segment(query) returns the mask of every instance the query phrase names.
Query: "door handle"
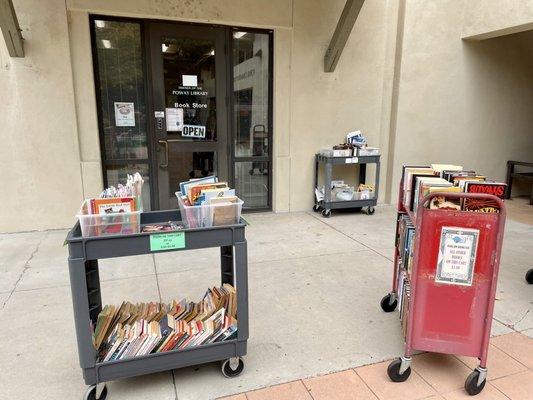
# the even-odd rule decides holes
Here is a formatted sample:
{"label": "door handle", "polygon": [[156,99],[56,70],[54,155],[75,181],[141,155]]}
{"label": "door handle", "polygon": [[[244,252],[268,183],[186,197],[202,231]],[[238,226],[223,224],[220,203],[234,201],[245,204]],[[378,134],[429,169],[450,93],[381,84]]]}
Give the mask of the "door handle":
{"label": "door handle", "polygon": [[158,143],[164,147],[165,153],[165,162],[159,165],[160,168],[166,168],[168,167],[169,155],[168,142],[165,140],[158,140]]}
{"label": "door handle", "polygon": [[182,141],[179,139],[168,139],[166,140],[158,140],[158,143],[164,147],[165,151],[165,163],[159,165],[160,168],[166,168],[168,167],[169,159],[169,143],[176,143]]}

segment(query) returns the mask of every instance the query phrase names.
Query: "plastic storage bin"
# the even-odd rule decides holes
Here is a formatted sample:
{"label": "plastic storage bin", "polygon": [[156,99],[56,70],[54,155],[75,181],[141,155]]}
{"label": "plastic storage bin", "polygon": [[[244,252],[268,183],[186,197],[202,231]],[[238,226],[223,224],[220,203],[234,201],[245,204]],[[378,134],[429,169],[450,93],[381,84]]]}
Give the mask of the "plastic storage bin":
{"label": "plastic storage bin", "polygon": [[140,215],[142,210],[130,212],[103,214],[86,214],[88,200],[85,200],[77,215],[83,237],[90,237],[123,234],[131,234],[140,232]]}
{"label": "plastic storage bin", "polygon": [[354,196],[353,199],[356,200],[364,200],[373,199],[375,198],[374,193],[375,192],[367,191],[361,191],[359,192],[354,192]]}
{"label": "plastic storage bin", "polygon": [[243,201],[239,199],[236,203],[223,203],[208,205],[188,206],[183,202],[181,192],[175,192],[176,196],[178,200],[178,204],[180,209],[182,220],[186,228],[202,228],[207,227],[231,225],[239,223],[241,216]]}

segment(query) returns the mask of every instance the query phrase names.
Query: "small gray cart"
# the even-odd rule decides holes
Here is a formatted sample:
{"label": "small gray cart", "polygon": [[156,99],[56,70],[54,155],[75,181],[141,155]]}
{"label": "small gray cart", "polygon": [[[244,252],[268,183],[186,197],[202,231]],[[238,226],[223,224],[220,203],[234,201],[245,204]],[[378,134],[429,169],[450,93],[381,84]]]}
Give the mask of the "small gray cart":
{"label": "small gray cart", "polygon": [[[380,159],[380,155],[370,156],[331,157],[320,154],[315,154],[315,168],[314,187],[318,188],[318,177],[320,164],[323,164],[325,168],[324,185],[324,200],[318,201],[315,194],[314,198],[314,205],[313,210],[317,212],[321,212],[323,216],[327,218],[331,215],[331,210],[336,209],[346,209],[350,208],[359,209],[366,208],[366,213],[370,215],[374,214],[374,207],[377,203],[379,191]],[[359,165],[359,183],[365,183],[366,179],[366,164],[376,164],[375,191],[373,197],[368,199],[362,199],[342,201],[333,201],[331,198],[331,191],[327,189],[331,187],[333,165],[345,165],[347,164]]]}
{"label": "small gray cart", "polygon": [[[248,328],[247,244],[245,236],[245,221],[241,219],[240,223],[235,225],[208,228],[190,229],[179,231],[93,237],[82,237],[78,222],[68,234],[67,239],[69,251],[69,268],[79,360],[85,382],[89,387],[83,399],[104,399],[107,394],[106,386],[102,383],[107,381],[147,374],[193,365],[217,361],[222,361],[222,373],[228,377],[238,376],[242,371],[245,365],[240,357],[245,355],[247,350]],[[231,283],[237,290],[237,313],[238,327],[236,339],[184,349],[139,356],[107,362],[97,362],[97,352],[92,343],[91,320],[94,325],[98,315],[102,309],[98,263],[100,259],[155,253],[151,248],[151,235],[161,235],[174,234],[178,232],[184,233],[184,245],[180,248],[169,249],[164,251],[186,250],[215,247],[220,247],[221,269],[221,283]],[[141,214],[141,225],[182,220],[178,210],[167,211],[146,212]]]}

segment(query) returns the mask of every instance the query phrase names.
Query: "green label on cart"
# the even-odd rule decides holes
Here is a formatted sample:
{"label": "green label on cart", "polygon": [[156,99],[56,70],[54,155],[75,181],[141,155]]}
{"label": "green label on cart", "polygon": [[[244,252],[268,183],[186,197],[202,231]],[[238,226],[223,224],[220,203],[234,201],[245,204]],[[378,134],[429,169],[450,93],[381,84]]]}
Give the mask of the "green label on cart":
{"label": "green label on cart", "polygon": [[154,234],[150,235],[150,251],[162,251],[167,250],[180,249],[185,248],[185,232],[174,232],[170,233]]}

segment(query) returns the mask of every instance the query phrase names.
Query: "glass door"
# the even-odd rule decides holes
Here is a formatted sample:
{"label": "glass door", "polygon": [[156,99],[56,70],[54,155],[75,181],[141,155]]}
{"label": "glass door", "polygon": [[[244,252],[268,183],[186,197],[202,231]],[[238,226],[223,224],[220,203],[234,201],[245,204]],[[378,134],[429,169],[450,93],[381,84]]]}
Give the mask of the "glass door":
{"label": "glass door", "polygon": [[233,171],[236,191],[240,198],[244,200],[244,208],[248,210],[271,210],[272,188],[272,53],[272,34],[268,32],[236,28],[232,30],[231,45],[232,86],[232,121],[233,154],[234,158]]}
{"label": "glass door", "polygon": [[149,23],[148,31],[150,54],[152,90],[152,106],[151,119],[154,131],[155,146],[154,169],[156,170],[159,202],[159,209],[169,209],[176,208],[175,192],[179,191],[179,183],[194,178],[198,178],[214,174],[222,181],[227,181],[229,177],[228,158],[227,75],[225,57],[225,29],[220,27]]}

